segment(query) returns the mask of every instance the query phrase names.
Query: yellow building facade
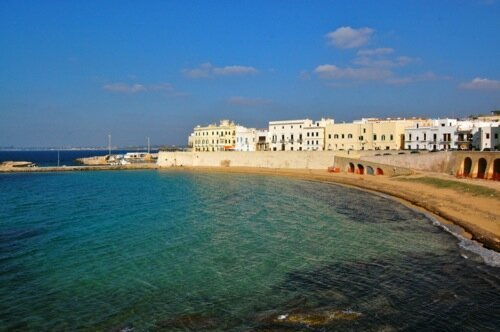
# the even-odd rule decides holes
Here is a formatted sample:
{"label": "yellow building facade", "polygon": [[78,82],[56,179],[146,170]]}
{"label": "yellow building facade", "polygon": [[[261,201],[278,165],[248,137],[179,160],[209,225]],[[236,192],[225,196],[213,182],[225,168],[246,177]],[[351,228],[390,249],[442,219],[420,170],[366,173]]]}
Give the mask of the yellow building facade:
{"label": "yellow building facade", "polygon": [[189,147],[194,151],[227,151],[234,150],[236,143],[236,125],[234,122],[227,120],[221,120],[219,124],[211,124],[207,126],[198,126],[194,128],[194,131],[189,138],[188,143]]}
{"label": "yellow building facade", "polygon": [[325,129],[325,150],[335,151],[342,150],[398,150],[404,147],[404,129],[416,124],[417,122],[422,123],[422,119],[363,119],[350,123],[344,123],[328,124]]}

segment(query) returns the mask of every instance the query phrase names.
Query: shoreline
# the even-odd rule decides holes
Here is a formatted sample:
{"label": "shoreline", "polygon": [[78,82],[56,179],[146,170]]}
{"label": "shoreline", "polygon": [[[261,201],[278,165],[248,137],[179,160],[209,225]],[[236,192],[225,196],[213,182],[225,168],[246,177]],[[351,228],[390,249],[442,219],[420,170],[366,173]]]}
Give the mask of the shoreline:
{"label": "shoreline", "polygon": [[[464,193],[445,188],[437,188],[427,184],[403,181],[408,178],[413,179],[424,176],[442,178],[442,174],[418,173],[413,175],[393,177],[381,176],[360,175],[349,173],[329,173],[324,170],[296,169],[272,169],[245,167],[174,167],[172,168],[159,168],[160,171],[183,171],[225,173],[268,175],[294,178],[303,180],[335,184],[369,192],[373,194],[384,195],[421,212],[429,213],[441,223],[445,225],[454,225],[462,230],[459,235],[478,242],[488,249],[500,252],[500,198],[496,197],[487,197]],[[494,188],[500,194],[500,183],[494,182]],[[460,182],[450,176],[449,180]],[[486,187],[492,187],[489,183]]]}

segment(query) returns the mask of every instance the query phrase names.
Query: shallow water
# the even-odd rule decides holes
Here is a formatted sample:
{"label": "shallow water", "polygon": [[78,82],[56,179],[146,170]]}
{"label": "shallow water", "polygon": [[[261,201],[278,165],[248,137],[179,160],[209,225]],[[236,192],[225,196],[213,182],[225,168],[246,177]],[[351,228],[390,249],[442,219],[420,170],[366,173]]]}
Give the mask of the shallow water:
{"label": "shallow water", "polygon": [[[424,215],[386,198],[338,186],[276,177],[233,174],[207,174],[182,172],[129,171],[35,174],[0,174],[0,330],[112,330],[135,331],[230,330],[234,331],[425,330],[493,330],[500,325],[500,269],[485,265],[481,258],[460,248],[457,239],[436,226]],[[291,321],[295,317],[320,317],[316,320]]]}

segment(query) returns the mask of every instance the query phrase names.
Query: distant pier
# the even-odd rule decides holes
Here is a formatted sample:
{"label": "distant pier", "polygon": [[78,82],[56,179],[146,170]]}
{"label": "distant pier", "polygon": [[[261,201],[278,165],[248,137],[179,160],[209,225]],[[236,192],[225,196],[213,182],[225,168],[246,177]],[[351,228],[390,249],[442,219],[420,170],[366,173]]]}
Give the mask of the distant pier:
{"label": "distant pier", "polygon": [[133,163],[135,164],[123,165],[111,165],[89,166],[63,166],[37,167],[39,166],[31,167],[0,167],[0,173],[24,173],[57,172],[86,171],[94,171],[117,170],[134,170],[153,169],[157,169],[158,167],[156,163]]}

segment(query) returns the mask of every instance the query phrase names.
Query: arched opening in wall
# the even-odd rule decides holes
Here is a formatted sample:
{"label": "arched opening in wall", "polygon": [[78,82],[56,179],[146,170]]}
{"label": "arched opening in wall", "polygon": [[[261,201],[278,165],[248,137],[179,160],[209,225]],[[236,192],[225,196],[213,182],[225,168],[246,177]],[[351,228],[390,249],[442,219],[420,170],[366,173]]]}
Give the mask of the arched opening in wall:
{"label": "arched opening in wall", "polygon": [[367,166],[366,169],[368,175],[374,175],[374,171],[372,167],[371,166]]}
{"label": "arched opening in wall", "polygon": [[357,173],[363,175],[364,173],[364,166],[360,164],[357,165],[358,170],[357,168]]}
{"label": "arched opening in wall", "polygon": [[480,158],[478,162],[478,165],[477,178],[481,178],[481,179],[485,178],[486,168],[487,164],[486,159],[482,158]]}
{"label": "arched opening in wall", "polygon": [[382,169],[381,168],[377,168],[376,171],[376,175],[384,175],[384,173]]}
{"label": "arched opening in wall", "polygon": [[348,170],[348,172],[353,173],[355,172],[355,165],[353,163],[349,163]]}
{"label": "arched opening in wall", "polygon": [[493,180],[500,181],[500,159],[496,159],[494,160],[493,175]]}
{"label": "arched opening in wall", "polygon": [[466,157],[464,160],[464,165],[463,176],[465,177],[469,177],[471,173],[472,165],[472,161],[470,157]]}

